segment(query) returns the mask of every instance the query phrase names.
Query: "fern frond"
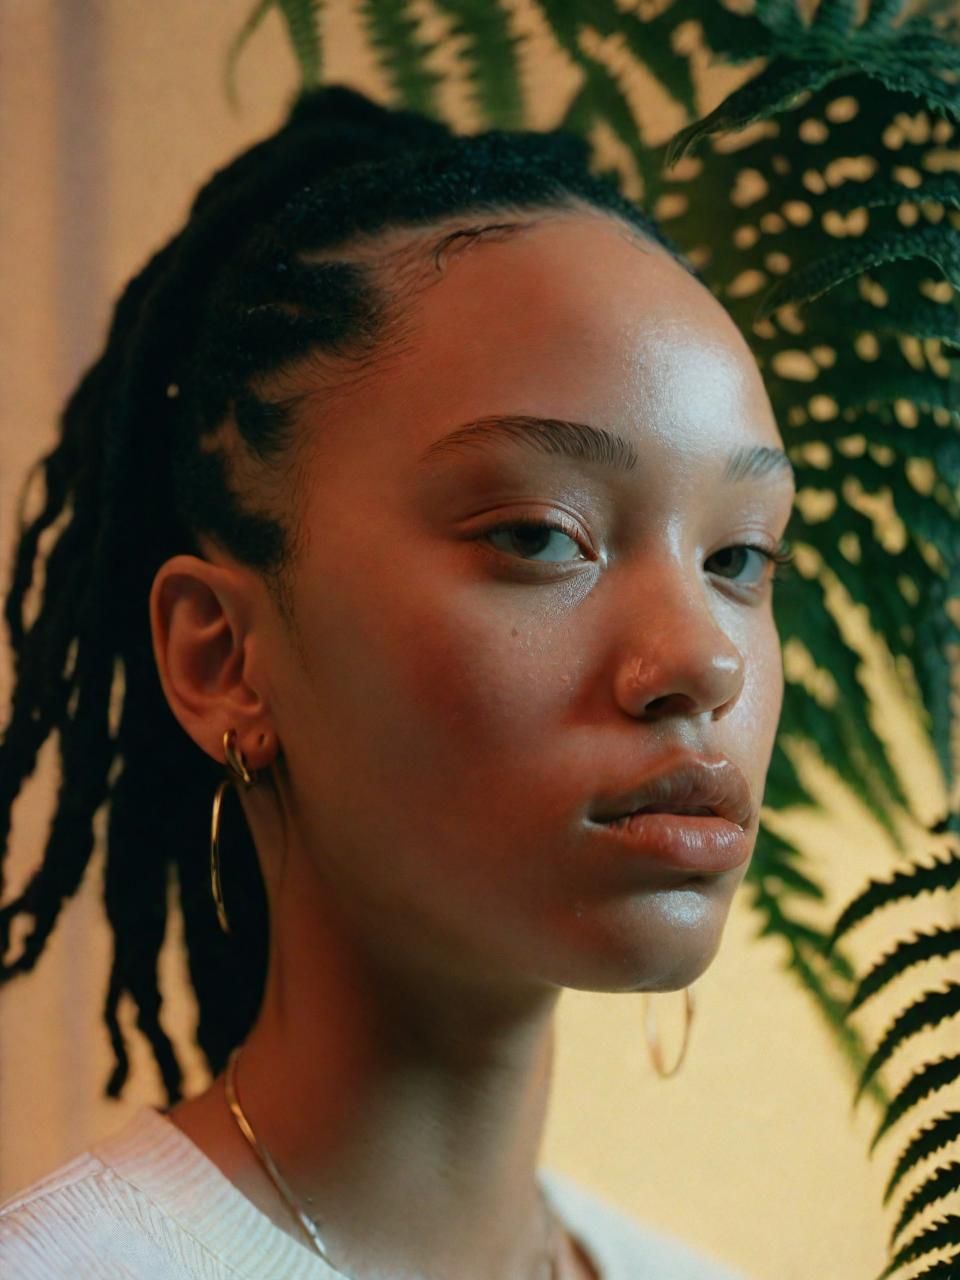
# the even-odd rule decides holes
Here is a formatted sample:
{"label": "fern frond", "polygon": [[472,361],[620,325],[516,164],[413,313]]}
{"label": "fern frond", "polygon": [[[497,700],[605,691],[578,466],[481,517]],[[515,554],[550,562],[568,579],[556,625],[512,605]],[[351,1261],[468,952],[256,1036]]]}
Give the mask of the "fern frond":
{"label": "fern frond", "polygon": [[664,163],[670,169],[703,138],[717,133],[740,129],[792,105],[802,94],[811,92],[848,73],[852,67],[816,66],[782,57],[775,60],[759,75],[731,94],[707,115],[677,132],[667,146]]}
{"label": "fern frond", "polygon": [[901,780],[891,767],[884,744],[869,721],[851,710],[863,704],[864,692],[859,677],[860,657],[848,647],[835,617],[825,602],[825,584],[817,579],[792,581],[773,603],[778,630],[785,644],[791,637],[797,639],[829,674],[838,691],[833,705],[822,705],[802,686],[788,679],[785,683],[781,722],[791,732],[799,732],[814,746],[823,762],[845,779],[850,789],[886,832],[895,846],[902,848],[902,838],[895,817],[897,809],[907,803]]}
{"label": "fern frond", "polygon": [[822,1],[809,27],[802,23],[797,5],[790,0],[786,3],[757,3],[756,16],[770,31],[768,66],[757,76],[731,94],[708,115],[678,131],[668,146],[664,162],[669,169],[705,136],[743,128],[797,104],[799,98],[854,73],[872,78],[892,93],[906,94],[928,110],[956,119],[960,113],[960,87],[948,74],[960,66],[957,21],[935,30],[923,16],[913,15],[897,28],[891,24],[896,12],[891,6],[875,7],[869,22],[854,26],[848,0]]}
{"label": "fern frond", "polygon": [[227,97],[233,106],[237,106],[236,81],[236,69],[240,54],[271,9],[276,9],[285,22],[291,45],[299,66],[302,84],[305,89],[317,86],[320,82],[323,61],[320,22],[323,0],[258,0],[230,45],[226,56],[225,75]]}
{"label": "fern frond", "polygon": [[[775,741],[767,774],[763,800],[764,806],[776,811],[784,811],[789,808],[802,811],[815,812],[817,807],[807,797],[796,768],[784,749],[785,737],[779,736]],[[772,840],[776,838],[770,833]]]}
{"label": "fern frond", "polygon": [[905,8],[905,0],[870,0],[868,12],[864,20],[862,30],[867,34],[879,29],[889,29],[893,21]]}
{"label": "fern frond", "polygon": [[236,85],[236,69],[240,54],[250,38],[255,32],[274,4],[274,0],[258,0],[229,45],[225,61],[225,87],[228,100],[235,110],[238,105]]}
{"label": "fern frond", "polygon": [[427,66],[425,62],[436,46],[425,41],[419,36],[417,20],[406,12],[406,6],[396,0],[359,0],[357,8],[369,43],[392,89],[394,104],[433,116],[437,115],[436,91],[443,78]]}
{"label": "fern frond", "polygon": [[701,27],[705,45],[713,62],[734,65],[754,61],[759,58],[768,58],[771,54],[770,28],[754,14],[737,13],[720,4],[704,5],[701,0],[676,0],[669,10],[677,26],[686,21],[696,21]]}
{"label": "fern frond", "polygon": [[941,860],[935,853],[929,866],[917,863],[904,870],[896,870],[888,880],[870,879],[865,889],[852,900],[841,913],[836,921],[826,944],[827,953],[854,927],[882,908],[903,900],[915,900],[923,894],[955,888],[960,881],[960,856],[948,851]]}
{"label": "fern frond", "polygon": [[605,67],[587,54],[581,43],[581,31],[590,24],[583,22],[582,10],[575,10],[563,0],[536,0],[561,48],[584,75],[582,98],[578,95],[582,117],[588,110],[591,123],[599,118],[605,121],[636,164],[646,192],[652,191],[658,181],[658,171],[643,143],[641,130],[622,85]]}
{"label": "fern frond", "polygon": [[689,114],[696,113],[695,88],[691,65],[687,58],[677,54],[673,47],[673,34],[684,19],[677,6],[669,6],[656,15],[641,19],[637,14],[622,9],[612,0],[591,0],[579,8],[580,29],[589,28],[602,37],[620,37],[626,47],[649,74],[653,75],[667,94]]}
{"label": "fern frond", "polygon": [[794,0],[756,0],[754,11],[758,19],[766,28],[769,36],[775,37],[770,44],[771,51],[784,41],[800,42],[808,29],[802,9]]}
{"label": "fern frond", "polygon": [[896,1270],[926,1255],[953,1245],[960,1245],[960,1215],[951,1214],[939,1219],[923,1230],[907,1244],[900,1248],[894,1255],[890,1263],[880,1274],[878,1280],[882,1280]]}
{"label": "fern frond", "polygon": [[936,202],[954,208],[960,208],[960,175],[952,173],[938,174],[923,174],[917,184],[912,186],[887,175],[879,175],[860,182],[847,182],[832,189],[825,195],[809,197],[814,218],[822,218],[832,211],[847,212],[857,209],[900,205],[906,203]]}
{"label": "fern frond", "polygon": [[942,1022],[960,1013],[960,983],[947,982],[945,989],[925,992],[898,1014],[881,1038],[879,1044],[870,1056],[857,1088],[854,1101],[858,1101],[866,1085],[903,1044],[923,1030],[937,1026]]}
{"label": "fern frond", "polygon": [[909,1111],[934,1093],[960,1079],[960,1056],[938,1059],[925,1065],[911,1076],[907,1082],[891,1099],[884,1113],[882,1121],[876,1130],[870,1144],[871,1153],[885,1134]]}
{"label": "fern frond", "polygon": [[275,0],[287,27],[291,43],[299,65],[303,88],[310,89],[318,86],[321,80],[323,61],[323,51],[321,29],[321,14],[325,0]]}
{"label": "fern frond", "polygon": [[914,936],[910,939],[898,943],[894,950],[883,957],[861,979],[844,1015],[849,1016],[856,1011],[869,999],[913,966],[930,959],[944,956],[948,957],[960,951],[960,927],[947,929],[939,928]]}
{"label": "fern frond", "polygon": [[911,1222],[926,1209],[949,1195],[960,1191],[960,1162],[953,1161],[937,1170],[910,1194],[903,1206],[890,1237],[891,1247]]}
{"label": "fern frond", "polygon": [[509,14],[498,4],[473,0],[435,0],[437,9],[452,19],[451,34],[463,40],[457,57],[466,65],[472,103],[483,119],[495,128],[512,129],[521,128],[525,112],[518,53],[522,40],[511,32]]}
{"label": "fern frond", "polygon": [[[790,915],[783,907],[784,896],[762,872],[755,870],[753,861],[746,876],[751,898],[751,909],[765,921],[755,937],[778,937],[787,947],[786,967],[806,991],[856,1073],[861,1072],[868,1057],[862,1036],[856,1029],[842,1020],[843,1000],[831,990],[831,978],[839,974],[846,990],[853,968],[839,953],[832,954],[825,965],[822,932]],[[878,1080],[872,1080],[868,1086],[869,1093],[881,1107],[887,1105],[887,1094]],[[771,833],[763,831],[757,853],[771,838]]]}
{"label": "fern frond", "polygon": [[859,10],[859,0],[821,0],[812,17],[811,29],[823,33],[830,39],[848,36],[855,25]]}
{"label": "fern frond", "polygon": [[805,302],[818,297],[846,280],[889,262],[926,258],[939,267],[952,286],[960,288],[960,238],[952,228],[926,227],[891,233],[884,232],[864,236],[853,245],[846,245],[793,271],[788,277],[774,285],[762,299],[757,312],[757,319],[763,319],[785,303]]}

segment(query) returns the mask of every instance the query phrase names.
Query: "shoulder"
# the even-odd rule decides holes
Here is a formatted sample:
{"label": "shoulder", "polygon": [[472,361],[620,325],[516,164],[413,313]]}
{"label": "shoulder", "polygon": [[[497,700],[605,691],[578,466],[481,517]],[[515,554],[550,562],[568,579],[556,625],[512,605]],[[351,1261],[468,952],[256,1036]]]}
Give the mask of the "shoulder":
{"label": "shoulder", "polygon": [[16,1276],[18,1280],[202,1280],[329,1280],[333,1274],[317,1255],[259,1211],[166,1115],[144,1105],[122,1126],[80,1154],[0,1204],[0,1277]]}
{"label": "shoulder", "polygon": [[672,1235],[637,1220],[569,1177],[551,1169],[540,1169],[542,1184],[567,1225],[593,1255],[603,1272],[604,1280],[631,1280],[639,1274],[662,1277],[666,1280],[751,1280],[746,1274]]}
{"label": "shoulder", "polygon": [[178,1253],[174,1224],[137,1189],[87,1150],[0,1202],[0,1275],[26,1280],[159,1280],[192,1280],[197,1274]]}

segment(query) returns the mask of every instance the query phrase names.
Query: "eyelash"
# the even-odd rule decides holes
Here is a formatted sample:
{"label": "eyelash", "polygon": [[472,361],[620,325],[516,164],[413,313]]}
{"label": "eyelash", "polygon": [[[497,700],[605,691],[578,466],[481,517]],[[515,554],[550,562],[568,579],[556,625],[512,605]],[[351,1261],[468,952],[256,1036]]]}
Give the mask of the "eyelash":
{"label": "eyelash", "polygon": [[[795,550],[793,544],[783,537],[773,551],[763,545],[752,543],[733,544],[729,547],[721,550],[740,549],[754,550],[774,566],[767,580],[771,582],[780,581],[789,575],[789,569],[795,561]],[[497,533],[521,527],[526,528],[544,528],[562,533],[579,544],[579,539],[573,526],[564,521],[553,521],[534,518],[519,518],[488,528],[478,537],[478,541],[482,541]],[[499,554],[506,555],[509,553],[498,552],[496,548],[490,548]],[[536,563],[530,560],[525,563]]]}

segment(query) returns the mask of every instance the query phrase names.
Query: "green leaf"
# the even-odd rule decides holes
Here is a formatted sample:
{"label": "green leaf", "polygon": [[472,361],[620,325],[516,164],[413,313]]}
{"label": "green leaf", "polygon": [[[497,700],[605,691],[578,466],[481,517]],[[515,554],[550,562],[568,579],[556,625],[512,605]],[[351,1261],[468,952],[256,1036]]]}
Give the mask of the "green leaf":
{"label": "green leaf", "polygon": [[935,854],[931,865],[915,864],[907,870],[897,870],[888,881],[870,880],[866,888],[851,901],[840,914],[826,943],[827,950],[832,949],[836,942],[854,927],[884,907],[905,899],[912,900],[923,894],[956,887],[960,882],[960,854],[948,853],[941,859]]}
{"label": "green leaf", "polygon": [[[877,1047],[871,1055],[861,1077],[855,1097],[855,1101],[859,1099],[865,1086],[882,1066],[888,1062],[899,1048],[923,1030],[937,1026],[960,1013],[960,984],[948,982],[943,989],[925,992],[897,1015],[881,1038]],[[888,1195],[896,1184],[896,1177],[887,1188]]]}
{"label": "green leaf", "polygon": [[738,14],[726,8],[722,3],[705,5],[702,0],[677,0],[669,12],[675,16],[677,25],[682,21],[695,21],[701,28],[705,46],[710,53],[712,62],[736,65],[772,55],[772,44],[769,28],[752,14]]}
{"label": "green leaf", "polygon": [[763,319],[786,302],[803,302],[817,297],[847,280],[885,263],[924,258],[938,266],[948,281],[955,287],[960,286],[960,236],[949,227],[933,226],[906,229],[901,232],[866,234],[793,271],[764,294],[757,308],[757,319]]}
{"label": "green leaf", "polygon": [[[862,1035],[843,1021],[841,1000],[831,991],[831,978],[838,973],[847,984],[853,967],[840,953],[824,956],[822,932],[795,919],[785,910],[781,894],[775,894],[768,888],[768,874],[756,871],[756,855],[747,871],[746,884],[751,897],[750,907],[766,921],[757,936],[778,938],[787,948],[787,967],[811,998],[815,1006],[857,1074],[863,1069],[866,1053]],[[772,833],[763,831],[764,859],[770,858],[770,848],[785,847],[782,841]],[[886,1094],[879,1082],[873,1081],[868,1090],[880,1106],[886,1106]]]}
{"label": "green leaf", "polygon": [[829,211],[848,212],[858,208],[896,206],[905,203],[938,202],[954,208],[960,208],[960,175],[953,173],[924,174],[919,186],[911,187],[886,175],[879,175],[862,182],[847,182],[821,196],[809,197],[814,218],[821,218]]}
{"label": "green leaf", "polygon": [[824,599],[821,582],[800,579],[790,582],[791,592],[783,591],[775,600],[775,616],[783,644],[795,634],[820,667],[828,670],[839,691],[836,706],[820,706],[803,687],[789,680],[785,682],[782,716],[783,731],[801,731],[823,758],[878,821],[898,848],[902,841],[894,816],[896,809],[907,802],[898,777],[891,768],[884,744],[860,709],[864,702],[864,691],[858,679],[859,655],[851,651]]}
{"label": "green leaf", "polygon": [[868,13],[862,27],[863,33],[870,33],[884,29],[889,29],[893,20],[908,6],[908,0],[870,0]]}
{"label": "green leaf", "polygon": [[826,33],[830,36],[847,36],[855,24],[859,8],[859,0],[820,0],[811,25],[814,30]]}
{"label": "green leaf", "polygon": [[792,40],[800,39],[805,33],[807,29],[800,6],[796,0],[756,0],[755,13],[760,22],[772,33],[783,39]]}
{"label": "green leaf", "polygon": [[237,101],[235,84],[236,66],[240,53],[270,10],[276,8],[285,22],[293,51],[299,65],[302,87],[306,89],[316,87],[320,82],[322,63],[322,47],[320,29],[320,14],[324,0],[258,0],[229,47],[226,63],[226,87],[229,100],[235,106]]}
{"label": "green leaf", "polygon": [[676,7],[668,7],[658,14],[641,19],[634,13],[622,9],[612,0],[590,0],[578,9],[584,26],[592,28],[602,37],[621,36],[625,45],[635,56],[637,60],[659,83],[669,96],[689,114],[696,112],[695,87],[689,59],[677,53],[673,47],[673,35],[681,20]]}
{"label": "green leaf", "polygon": [[225,84],[228,100],[234,109],[239,105],[236,89],[236,66],[241,52],[274,4],[275,0],[258,0],[229,46],[225,66]]}
{"label": "green leaf", "polygon": [[[937,1118],[929,1125],[923,1128],[908,1145],[897,1162],[893,1174],[884,1191],[883,1202],[887,1203],[902,1178],[924,1160],[960,1136],[960,1111],[951,1111]],[[910,1256],[907,1252],[908,1247],[897,1252],[892,1262],[898,1267]],[[955,1222],[960,1226],[960,1217]]]}
{"label": "green leaf", "polygon": [[[908,1264],[952,1245],[960,1245],[960,1215],[947,1215],[924,1228],[918,1235],[896,1252],[881,1277],[886,1276]],[[936,1138],[938,1147],[945,1145],[957,1125],[957,1119],[960,1113],[951,1113],[932,1124],[927,1132],[931,1139]],[[922,1158],[919,1152],[909,1152],[911,1168]],[[932,1272],[926,1268],[921,1274],[926,1280],[930,1280]],[[949,1277],[951,1271],[945,1271],[944,1276]]]}
{"label": "green leaf", "polygon": [[407,109],[434,116],[438,116],[436,92],[443,78],[426,66],[426,60],[437,46],[419,39],[417,20],[407,14],[405,5],[394,0],[359,0],[358,9],[368,41],[391,87],[395,102]]}
{"label": "green leaf", "polygon": [[322,45],[320,27],[320,17],[324,0],[275,0],[287,25],[289,35],[300,67],[303,89],[310,89],[320,84],[322,70]]}
{"label": "green leaf", "polygon": [[668,170],[702,138],[720,132],[740,129],[793,103],[800,94],[812,91],[849,72],[852,67],[816,66],[780,57],[745,85],[731,93],[707,115],[678,131],[667,145],[664,162]]}
{"label": "green leaf", "polygon": [[921,933],[899,943],[894,950],[873,966],[860,981],[846,1011],[846,1017],[859,1009],[869,998],[878,993],[910,968],[932,958],[948,956],[960,950],[960,927],[949,929],[937,928],[929,932]]}
{"label": "green leaf", "polygon": [[960,1190],[960,1162],[954,1161],[939,1169],[926,1179],[910,1194],[903,1207],[892,1232],[890,1241],[892,1245],[911,1221],[927,1208],[947,1196]]}
{"label": "green leaf", "polygon": [[522,41],[511,33],[509,15],[500,5],[486,0],[435,0],[436,9],[453,19],[450,35],[463,39],[457,58],[467,67],[467,78],[474,106],[489,126],[507,129],[521,128],[525,110],[517,49]]}

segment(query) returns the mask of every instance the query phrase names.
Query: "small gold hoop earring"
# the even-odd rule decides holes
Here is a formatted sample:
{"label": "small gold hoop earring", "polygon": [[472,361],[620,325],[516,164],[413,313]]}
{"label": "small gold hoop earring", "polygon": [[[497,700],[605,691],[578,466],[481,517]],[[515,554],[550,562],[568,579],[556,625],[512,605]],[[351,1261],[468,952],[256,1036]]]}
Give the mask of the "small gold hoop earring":
{"label": "small gold hoop earring", "polygon": [[668,1070],[664,1067],[663,1055],[656,1027],[655,1011],[652,1006],[649,992],[643,992],[645,1013],[645,1030],[650,1057],[656,1070],[661,1077],[668,1078],[678,1071],[684,1059],[687,1049],[694,1011],[694,1002],[692,985],[684,988],[685,1004],[685,1017],[684,1036],[679,1055],[673,1067]]}
{"label": "small gold hoop earring", "polygon": [[214,797],[211,821],[211,843],[210,864],[211,886],[219,923],[223,933],[229,934],[230,930],[222,892],[219,859],[219,835],[223,796],[228,785],[235,780],[240,781],[246,789],[254,784],[255,779],[248,769],[242,752],[236,746],[236,729],[228,729],[223,736],[223,748],[227,763],[234,777],[228,776],[219,784]]}

